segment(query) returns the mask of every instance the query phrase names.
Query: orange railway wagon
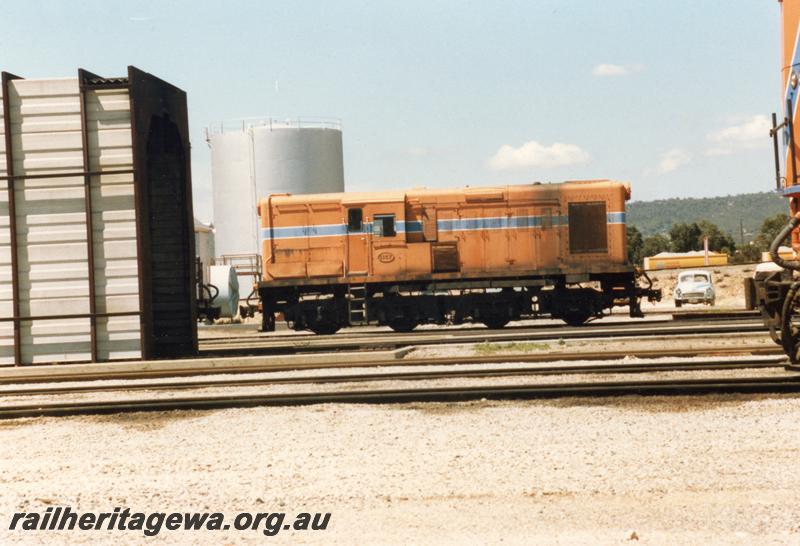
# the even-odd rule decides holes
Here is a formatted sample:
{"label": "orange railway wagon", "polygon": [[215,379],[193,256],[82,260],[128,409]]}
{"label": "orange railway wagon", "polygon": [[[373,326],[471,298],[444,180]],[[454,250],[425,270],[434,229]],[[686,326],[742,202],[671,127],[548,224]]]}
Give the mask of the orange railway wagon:
{"label": "orange railway wagon", "polygon": [[263,267],[259,289],[265,331],[274,329],[274,314],[281,312],[292,328],[331,334],[343,326],[376,323],[407,332],[420,324],[477,322],[499,329],[511,320],[548,315],[579,325],[616,305],[630,305],[630,316],[641,316],[640,298],[657,299],[659,291],[637,287],[634,268],[627,263],[625,205],[631,191],[627,184],[607,180],[489,187],[301,195],[272,195],[259,201]]}

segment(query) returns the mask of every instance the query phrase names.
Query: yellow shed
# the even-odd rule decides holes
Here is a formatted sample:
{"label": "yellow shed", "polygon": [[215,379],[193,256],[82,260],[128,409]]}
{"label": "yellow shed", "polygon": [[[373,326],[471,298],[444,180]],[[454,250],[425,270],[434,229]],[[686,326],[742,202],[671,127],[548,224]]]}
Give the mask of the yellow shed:
{"label": "yellow shed", "polygon": [[728,264],[728,254],[709,251],[707,263],[705,251],[692,251],[684,253],[675,253],[663,252],[651,257],[644,258],[644,269],[648,271],[652,270],[673,269],[683,269],[710,266],[723,266]]}

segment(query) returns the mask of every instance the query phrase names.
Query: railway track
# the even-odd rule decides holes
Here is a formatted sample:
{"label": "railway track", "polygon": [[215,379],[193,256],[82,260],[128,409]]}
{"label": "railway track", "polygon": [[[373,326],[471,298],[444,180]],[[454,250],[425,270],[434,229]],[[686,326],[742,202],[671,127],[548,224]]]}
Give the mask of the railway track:
{"label": "railway track", "polygon": [[684,311],[676,311],[671,314],[673,320],[737,320],[746,318],[756,320],[761,320],[761,313],[757,310],[727,310],[719,311],[688,310]]}
{"label": "railway track", "polygon": [[252,364],[226,367],[214,366],[187,368],[158,368],[146,367],[135,370],[124,371],[112,370],[100,372],[73,372],[66,365],[64,371],[48,366],[39,373],[0,377],[0,385],[51,382],[139,379],[194,376],[217,374],[233,374],[318,369],[372,367],[449,365],[472,364],[523,363],[566,361],[591,361],[620,359],[628,357],[646,359],[673,357],[678,358],[744,355],[783,356],[783,351],[776,345],[753,344],[734,347],[687,348],[648,350],[649,349],[593,352],[563,351],[517,354],[502,354],[437,358],[378,359],[353,362],[321,362],[274,364]]}
{"label": "railway track", "polygon": [[[727,361],[682,361],[665,363],[659,362],[624,364],[603,364],[564,366],[547,366],[504,368],[392,371],[373,373],[251,378],[243,379],[220,378],[202,381],[194,380],[173,381],[156,383],[110,384],[98,384],[17,388],[9,390],[0,390],[0,397],[36,396],[117,392],[179,390],[225,387],[260,386],[287,384],[319,384],[450,379],[457,378],[482,378],[545,375],[602,374],[633,374],[675,371],[692,371],[764,368],[784,368],[786,363],[783,357],[764,357]],[[434,361],[429,364],[435,366],[441,364]]]}
{"label": "railway track", "polygon": [[[559,332],[564,331],[589,332],[595,329],[633,328],[648,329],[656,329],[670,324],[681,325],[716,324],[723,325],[735,322],[761,324],[760,316],[746,311],[731,311],[722,313],[685,312],[672,314],[670,318],[644,320],[634,319],[617,322],[606,322],[602,321],[588,322],[584,326],[576,327],[561,323],[514,325],[507,326],[500,330],[492,330],[480,325],[468,326],[445,326],[427,329],[420,328],[408,333],[401,333],[377,326],[348,328],[331,335],[318,335],[307,331],[297,332],[291,331],[263,333],[255,330],[256,325],[219,325],[200,329],[200,343],[236,342],[260,340],[279,341],[346,339],[377,337],[411,337],[429,336],[433,337],[445,335],[458,336],[485,335],[512,333],[550,331]],[[234,331],[244,331],[237,334],[224,334],[231,331],[229,326],[237,326]]]}
{"label": "railway track", "polygon": [[[228,329],[230,325],[219,325],[199,329],[200,341],[250,340],[255,339],[284,340],[309,339],[343,339],[376,336],[435,336],[444,334],[453,335],[469,335],[477,333],[490,333],[553,330],[584,330],[598,328],[650,325],[661,325],[673,323],[676,319],[663,318],[644,321],[602,322],[604,321],[589,322],[579,327],[570,326],[564,323],[508,325],[500,330],[492,330],[480,325],[441,326],[428,328],[420,327],[408,333],[396,332],[387,327],[371,326],[345,328],[334,334],[328,335],[315,334],[309,331],[296,331],[288,330],[272,332],[259,332],[254,324],[234,326],[248,326],[244,328]],[[722,321],[730,321],[736,319],[718,319]],[[226,333],[231,331],[240,333]]]}
{"label": "railway track", "polygon": [[659,325],[648,327],[638,326],[608,327],[594,329],[578,328],[552,330],[527,330],[508,332],[485,330],[478,332],[456,333],[452,331],[441,331],[430,334],[377,334],[355,337],[319,336],[289,336],[294,338],[273,340],[256,337],[248,340],[226,339],[210,341],[206,339],[200,342],[200,354],[207,356],[243,354],[287,354],[324,351],[361,350],[396,348],[411,345],[434,345],[491,342],[535,341],[555,341],[561,339],[593,339],[628,337],[656,338],[668,336],[691,336],[723,334],[766,333],[764,325],[753,321],[736,321],[717,324]]}
{"label": "railway track", "polygon": [[373,389],[306,393],[258,394],[190,397],[162,399],[137,399],[110,401],[43,403],[0,407],[0,419],[31,417],[105,414],[149,411],[204,410],[266,406],[295,406],[328,403],[377,404],[427,402],[461,402],[479,400],[506,400],[545,399],[571,397],[604,397],[638,395],[644,396],[661,395],[665,396],[746,393],[774,394],[779,393],[800,394],[800,376],[756,377],[746,378],[670,380],[662,381],[640,381],[515,385],[397,389]]}

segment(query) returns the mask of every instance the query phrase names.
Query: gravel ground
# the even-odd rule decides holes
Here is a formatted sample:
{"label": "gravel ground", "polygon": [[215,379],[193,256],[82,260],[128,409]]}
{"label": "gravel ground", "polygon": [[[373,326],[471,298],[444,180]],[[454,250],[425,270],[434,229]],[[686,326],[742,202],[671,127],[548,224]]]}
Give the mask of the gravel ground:
{"label": "gravel ground", "polygon": [[[293,408],[259,408],[0,421],[0,544],[145,543],[140,532],[11,532],[6,529],[12,513],[66,504],[79,511],[109,511],[118,506],[146,512],[220,511],[232,519],[238,512],[287,512],[287,522],[298,512],[332,512],[330,527],[324,531],[283,531],[271,538],[258,531],[167,532],[145,541],[157,544],[242,544],[256,542],[335,544],[485,544],[593,544],[800,543],[800,479],[789,464],[800,446],[800,396],[729,396],[580,399],[524,402],[489,402],[379,406],[333,404]],[[647,374],[561,375],[423,381],[381,381],[328,385],[286,385],[35,397],[38,402],[250,393],[306,392],[320,390],[624,380],[787,375],[782,368]],[[529,347],[529,352],[627,350],[719,346],[720,339],[702,337],[637,340],[570,340]],[[417,365],[386,368],[296,371],[270,374],[285,377],[423,369]],[[475,345],[419,348],[407,357],[475,355]],[[608,364],[595,361],[520,363],[510,361],[499,365],[460,365],[459,369]],[[725,345],[774,345],[766,336],[727,336]],[[1,397],[0,404],[30,403],[34,398]],[[645,360],[626,358],[617,363],[666,362],[676,359]],[[264,377],[268,374],[248,374],[237,377]]]}
{"label": "gravel ground", "polygon": [[756,543],[800,543],[800,477],[791,464],[800,448],[800,397],[725,396],[711,397],[576,399],[549,402],[429,404],[386,406],[331,405],[300,408],[274,408],[6,421],[0,424],[0,543],[144,543],[142,535],[105,532],[11,532],[6,529],[12,513],[65,503],[79,510],[111,511],[117,505],[145,511],[211,510],[233,515],[240,511],[332,512],[327,531],[283,532],[269,539],[257,531],[204,533],[164,532],[147,543],[243,544],[253,542],[345,544],[623,543],[635,533],[639,544]]}

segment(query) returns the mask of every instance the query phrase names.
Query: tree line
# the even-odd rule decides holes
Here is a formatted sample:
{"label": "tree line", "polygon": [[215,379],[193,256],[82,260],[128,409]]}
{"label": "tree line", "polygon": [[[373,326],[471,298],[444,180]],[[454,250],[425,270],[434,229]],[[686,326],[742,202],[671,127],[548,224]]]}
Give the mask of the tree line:
{"label": "tree line", "polygon": [[736,243],[730,234],[722,231],[716,224],[705,220],[688,223],[683,222],[673,224],[666,235],[661,233],[644,238],[635,225],[627,225],[628,257],[630,263],[641,264],[644,258],[663,252],[684,252],[704,250],[704,238],[708,237],[709,251],[728,253],[733,263],[742,263],[759,261],[762,252],[768,249],[777,234],[789,220],[787,214],[781,213],[764,219],[758,234],[750,244],[741,245],[738,249]]}
{"label": "tree line", "polygon": [[629,223],[636,226],[645,237],[659,233],[667,234],[672,225],[679,222],[691,223],[706,220],[717,225],[722,232],[733,234],[737,245],[741,245],[743,231],[746,245],[754,240],[764,219],[787,211],[787,198],[774,191],[707,198],[675,198],[652,201],[631,201],[626,206],[626,216]]}

